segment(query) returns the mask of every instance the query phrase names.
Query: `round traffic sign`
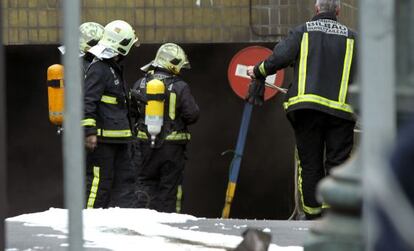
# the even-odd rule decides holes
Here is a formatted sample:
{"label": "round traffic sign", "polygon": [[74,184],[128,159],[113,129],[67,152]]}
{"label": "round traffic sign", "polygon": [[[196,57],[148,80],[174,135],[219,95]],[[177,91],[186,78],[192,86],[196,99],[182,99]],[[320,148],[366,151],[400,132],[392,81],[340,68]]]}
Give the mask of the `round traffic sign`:
{"label": "round traffic sign", "polygon": [[[230,83],[231,87],[236,94],[244,100],[247,96],[249,84],[251,82],[251,78],[247,74],[247,67],[251,65],[255,65],[259,62],[264,60],[271,55],[272,51],[266,47],[258,46],[251,46],[243,49],[238,52],[232,59],[229,66],[228,71],[228,79]],[[284,79],[284,70],[282,69],[273,75],[267,76],[266,81],[267,83],[281,87]],[[279,92],[277,90],[270,88],[266,88],[265,91],[264,99],[267,100],[274,96]]]}

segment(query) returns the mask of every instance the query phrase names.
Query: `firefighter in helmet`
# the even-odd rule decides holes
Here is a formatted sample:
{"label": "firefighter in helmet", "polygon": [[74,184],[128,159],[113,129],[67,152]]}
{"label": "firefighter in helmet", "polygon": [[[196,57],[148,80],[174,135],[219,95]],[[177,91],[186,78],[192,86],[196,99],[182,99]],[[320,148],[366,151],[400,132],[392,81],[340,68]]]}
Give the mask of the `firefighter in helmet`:
{"label": "firefighter in helmet", "polygon": [[[182,182],[186,156],[185,157],[186,146],[191,137],[188,126],[196,122],[199,116],[199,108],[190,90],[189,86],[180,76],[182,69],[190,69],[190,64],[184,51],[179,45],[172,43],[166,43],[159,48],[153,61],[141,68],[146,75],[135,83],[132,89],[132,106],[136,106],[134,120],[138,141],[138,146],[135,151],[139,151],[140,158],[138,165],[137,187],[138,207],[146,207],[164,212],[175,212],[177,191]],[[142,103],[142,98],[133,99],[137,97],[146,97],[146,101]]]}
{"label": "firefighter in helmet", "polygon": [[123,73],[120,62],[130,51],[133,45],[137,43],[138,39],[133,28],[126,21],[116,20],[107,24],[104,29],[103,36],[99,42],[87,51],[95,57],[85,70],[84,97],[84,117],[82,124],[85,130],[85,145],[88,151],[87,156],[87,185],[86,190],[87,208],[106,208],[111,206],[126,207],[134,207],[135,197],[134,193],[135,173],[131,164],[130,145],[132,138],[129,117],[127,88],[123,78]]}
{"label": "firefighter in helmet", "polygon": [[[62,123],[63,125],[64,95],[64,72],[63,65],[59,64],[55,64],[48,67],[47,77],[48,81],[48,95],[49,119],[53,124],[57,125],[57,133],[61,134],[63,131]],[[80,37],[79,46],[79,55],[82,59],[82,65],[83,73],[94,57],[94,56],[87,52],[92,46],[97,44],[102,37],[104,28],[102,25],[94,22],[85,22],[79,26]],[[63,45],[58,47],[58,49],[62,55],[65,53],[65,48]]]}

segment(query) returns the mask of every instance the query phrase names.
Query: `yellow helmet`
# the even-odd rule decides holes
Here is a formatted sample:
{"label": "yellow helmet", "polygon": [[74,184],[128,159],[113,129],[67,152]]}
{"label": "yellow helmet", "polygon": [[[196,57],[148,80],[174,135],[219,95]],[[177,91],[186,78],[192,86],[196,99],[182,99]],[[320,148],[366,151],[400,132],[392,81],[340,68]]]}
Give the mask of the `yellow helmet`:
{"label": "yellow helmet", "polygon": [[86,23],[82,23],[79,27],[80,35],[80,42],[79,47],[81,52],[85,52],[89,50],[92,46],[96,45],[101,38],[102,38],[104,31],[104,27],[98,23],[94,22],[84,22]]}
{"label": "yellow helmet", "polygon": [[105,26],[103,35],[102,39],[98,43],[106,48],[111,49],[115,52],[125,56],[128,54],[132,46],[137,44],[138,39],[133,28],[126,22],[122,20],[116,20],[109,23]]}
{"label": "yellow helmet", "polygon": [[[79,27],[79,44],[80,56],[82,56],[92,47],[98,43],[98,41],[102,38],[104,30],[103,26],[95,22],[84,22],[86,23],[82,23]],[[58,49],[61,53],[63,56],[65,53],[65,45],[64,47],[63,45],[58,47]]]}
{"label": "yellow helmet", "polygon": [[155,58],[151,64],[152,66],[159,67],[166,69],[175,74],[179,74],[182,68],[189,69],[191,68],[190,64],[187,58],[187,56],[183,49],[179,45],[172,43],[166,43],[161,46],[158,50]]}

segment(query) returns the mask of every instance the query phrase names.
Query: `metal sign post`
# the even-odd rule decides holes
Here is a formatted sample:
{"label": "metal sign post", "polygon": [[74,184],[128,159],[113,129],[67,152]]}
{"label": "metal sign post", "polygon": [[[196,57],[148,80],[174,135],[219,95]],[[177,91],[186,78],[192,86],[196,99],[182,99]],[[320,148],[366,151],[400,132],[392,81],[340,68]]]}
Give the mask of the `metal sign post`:
{"label": "metal sign post", "polygon": [[[3,46],[2,29],[0,29],[0,40],[1,44],[0,49],[0,250],[5,250],[5,232],[4,221],[6,217],[7,206],[6,177],[7,172],[6,151],[6,105],[4,79],[5,74],[4,67],[5,67],[3,59]],[[0,27],[2,27],[2,19],[0,18],[0,23]],[[0,17],[2,16],[2,10],[0,7]]]}
{"label": "metal sign post", "polygon": [[84,168],[85,162],[83,141],[84,141],[83,131],[81,127],[82,112],[83,102],[81,92],[82,81],[81,76],[81,66],[79,56],[79,35],[80,13],[80,0],[72,0],[70,1],[63,1],[64,23],[64,43],[66,50],[64,57],[65,77],[65,114],[64,125],[65,131],[63,136],[64,170],[64,182],[65,206],[68,210],[69,246],[69,251],[79,251],[83,250],[83,235],[82,212],[84,205]]}
{"label": "metal sign post", "polygon": [[[247,66],[255,64],[267,58],[272,52],[271,50],[264,47],[253,46],[251,47],[247,47],[236,54],[231,61],[228,71],[228,79],[233,90],[237,95],[243,99],[246,97],[248,90],[248,86],[251,80],[249,76],[247,76]],[[234,197],[239,172],[246,139],[251,116],[253,107],[254,106],[246,102],[244,106],[243,114],[238,137],[233,159],[230,165],[230,169],[228,185],[226,193],[225,204],[222,213],[222,218],[229,218],[231,205]],[[266,80],[266,87],[264,99],[267,100],[276,95],[280,91],[284,92],[284,89],[279,87],[283,83],[284,71],[282,70],[275,75],[269,76]]]}

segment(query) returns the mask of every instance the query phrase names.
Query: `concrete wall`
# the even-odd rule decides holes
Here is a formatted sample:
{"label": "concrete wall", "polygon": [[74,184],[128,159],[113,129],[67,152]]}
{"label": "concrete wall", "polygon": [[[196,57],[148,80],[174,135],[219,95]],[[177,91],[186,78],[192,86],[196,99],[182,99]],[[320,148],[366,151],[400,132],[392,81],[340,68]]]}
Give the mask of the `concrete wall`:
{"label": "concrete wall", "polygon": [[[287,33],[288,29],[310,18],[313,14],[314,0],[82,0],[83,21],[94,21],[104,24],[116,19],[122,19],[132,24],[143,43],[161,43],[167,41],[173,41],[183,43],[249,42],[274,41]],[[62,16],[61,9],[62,5],[60,0],[2,0],[2,8],[4,8],[3,23],[4,44],[50,44],[59,43],[61,39]],[[342,0],[342,14],[341,21],[355,29],[357,21],[357,0]]]}

